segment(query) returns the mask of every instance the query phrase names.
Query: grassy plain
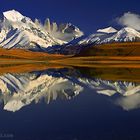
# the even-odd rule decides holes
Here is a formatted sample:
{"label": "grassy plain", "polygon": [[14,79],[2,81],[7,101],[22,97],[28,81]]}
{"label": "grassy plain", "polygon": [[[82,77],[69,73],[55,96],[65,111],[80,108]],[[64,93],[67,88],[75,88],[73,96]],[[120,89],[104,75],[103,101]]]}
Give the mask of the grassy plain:
{"label": "grassy plain", "polygon": [[113,44],[107,44],[99,46],[94,46],[90,48],[86,49],[78,55],[74,56],[69,56],[53,54],[50,54],[38,52],[33,52],[25,50],[18,49],[14,49],[10,50],[0,49],[0,74],[6,73],[8,72],[15,73],[28,72],[48,69],[51,68],[65,68],[63,67],[71,68],[75,68],[79,70],[84,74],[94,77],[106,79],[111,80],[123,80],[140,82],[140,43],[115,43]]}

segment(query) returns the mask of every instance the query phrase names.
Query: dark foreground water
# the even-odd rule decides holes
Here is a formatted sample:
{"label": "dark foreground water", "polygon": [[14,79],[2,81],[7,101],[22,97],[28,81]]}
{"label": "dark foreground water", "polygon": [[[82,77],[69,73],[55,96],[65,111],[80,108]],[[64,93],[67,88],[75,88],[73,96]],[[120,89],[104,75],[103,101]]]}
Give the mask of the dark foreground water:
{"label": "dark foreground water", "polygon": [[127,81],[113,80],[101,79],[99,73],[97,78],[96,76],[97,72],[88,76],[81,70],[57,69],[50,69],[48,70],[35,72],[15,74],[11,73],[4,74],[0,76],[0,103],[1,101],[0,110],[0,139],[15,140],[139,140],[140,138],[140,86],[139,82],[131,81]]}

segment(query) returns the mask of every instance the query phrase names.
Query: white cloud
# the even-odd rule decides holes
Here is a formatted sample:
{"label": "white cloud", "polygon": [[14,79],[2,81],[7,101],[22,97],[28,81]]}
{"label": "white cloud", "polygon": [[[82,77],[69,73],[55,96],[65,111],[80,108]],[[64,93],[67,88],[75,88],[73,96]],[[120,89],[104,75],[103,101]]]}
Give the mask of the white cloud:
{"label": "white cloud", "polygon": [[128,26],[133,28],[137,30],[140,30],[140,15],[134,13],[128,12],[126,13],[124,13],[123,16],[122,16],[118,18],[117,17],[117,21],[120,25],[124,26]]}

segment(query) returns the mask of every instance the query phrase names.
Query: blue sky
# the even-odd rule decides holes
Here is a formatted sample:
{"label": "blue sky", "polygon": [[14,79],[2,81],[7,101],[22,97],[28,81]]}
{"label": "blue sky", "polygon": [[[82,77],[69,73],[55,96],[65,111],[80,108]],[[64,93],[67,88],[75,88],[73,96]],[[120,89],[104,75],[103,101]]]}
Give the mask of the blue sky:
{"label": "blue sky", "polygon": [[94,32],[99,28],[100,28],[112,25],[117,25],[114,21],[115,18],[122,15],[124,13],[129,11],[135,13],[140,14],[139,0],[88,0],[1,0],[0,5],[0,12],[1,12],[13,9],[17,10],[23,14],[24,15],[32,18],[32,19],[36,18],[41,19],[42,23],[44,21],[46,17],[48,17],[53,21],[55,21],[59,23],[67,22],[71,22],[72,24],[76,25],[87,34],[93,33]]}

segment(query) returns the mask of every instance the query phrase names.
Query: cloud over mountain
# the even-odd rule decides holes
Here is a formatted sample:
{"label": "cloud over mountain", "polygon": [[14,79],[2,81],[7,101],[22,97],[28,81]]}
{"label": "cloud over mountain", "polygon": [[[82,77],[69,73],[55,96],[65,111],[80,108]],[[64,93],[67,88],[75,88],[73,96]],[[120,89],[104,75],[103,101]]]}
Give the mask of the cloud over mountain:
{"label": "cloud over mountain", "polygon": [[117,18],[117,21],[120,25],[127,26],[131,27],[137,30],[140,30],[140,15],[130,12],[127,12],[125,13],[120,17]]}

